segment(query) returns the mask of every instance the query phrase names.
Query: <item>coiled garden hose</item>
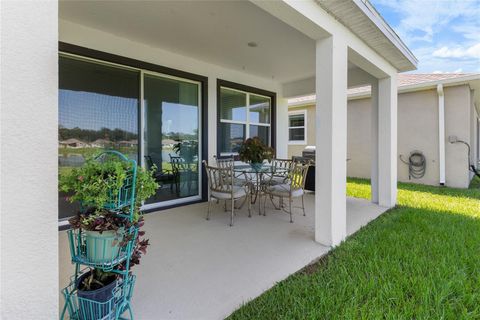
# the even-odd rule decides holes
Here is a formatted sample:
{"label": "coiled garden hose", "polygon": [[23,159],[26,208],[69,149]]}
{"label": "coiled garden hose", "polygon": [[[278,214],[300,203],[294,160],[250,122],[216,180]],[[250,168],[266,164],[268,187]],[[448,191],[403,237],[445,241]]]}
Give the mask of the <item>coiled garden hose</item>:
{"label": "coiled garden hose", "polygon": [[414,151],[412,152],[411,152],[409,157],[407,161],[402,158],[402,155],[400,155],[400,160],[407,165],[408,165],[409,169],[409,179],[419,179],[423,177],[424,177],[426,170],[426,159],[422,152],[420,151]]}

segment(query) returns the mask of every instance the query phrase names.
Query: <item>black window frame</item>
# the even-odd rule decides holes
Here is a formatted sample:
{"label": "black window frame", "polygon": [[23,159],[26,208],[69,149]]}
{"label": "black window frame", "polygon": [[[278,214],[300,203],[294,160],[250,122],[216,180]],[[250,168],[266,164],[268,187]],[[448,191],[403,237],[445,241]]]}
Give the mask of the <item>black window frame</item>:
{"label": "black window frame", "polygon": [[216,154],[217,158],[225,158],[225,155],[222,156],[220,150],[221,146],[220,137],[222,135],[221,128],[221,88],[224,87],[224,88],[237,90],[268,97],[271,101],[270,112],[270,146],[274,149],[276,155],[276,110],[277,100],[276,102],[277,94],[274,92],[242,84],[221,79],[217,79],[217,86],[216,90],[217,96],[217,117],[216,121],[217,127],[217,150]]}

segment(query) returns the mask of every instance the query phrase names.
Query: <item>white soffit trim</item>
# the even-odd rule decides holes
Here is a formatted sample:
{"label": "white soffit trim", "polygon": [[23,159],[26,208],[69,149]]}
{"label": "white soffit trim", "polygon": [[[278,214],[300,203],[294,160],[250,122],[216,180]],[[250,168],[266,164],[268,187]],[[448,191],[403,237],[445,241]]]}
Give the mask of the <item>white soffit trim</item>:
{"label": "white soffit trim", "polygon": [[352,0],[346,1],[316,0],[317,4],[339,21],[380,55],[393,65],[399,72],[402,72],[415,70],[418,63],[417,59],[401,39],[387,23],[370,3],[368,0]]}

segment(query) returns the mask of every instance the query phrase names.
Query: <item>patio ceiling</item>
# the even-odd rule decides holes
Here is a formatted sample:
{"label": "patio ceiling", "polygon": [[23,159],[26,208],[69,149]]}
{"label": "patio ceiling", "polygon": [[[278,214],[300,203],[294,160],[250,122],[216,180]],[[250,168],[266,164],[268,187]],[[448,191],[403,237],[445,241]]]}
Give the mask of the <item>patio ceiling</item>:
{"label": "patio ceiling", "polygon": [[[154,47],[162,48],[177,53],[233,69],[240,70],[262,77],[275,80],[282,83],[314,76],[315,66],[315,41],[248,1],[160,1],[144,2],[132,1],[128,2],[116,1],[60,1],[59,14],[61,19],[87,26]],[[252,42],[256,43],[256,47],[248,46]]]}

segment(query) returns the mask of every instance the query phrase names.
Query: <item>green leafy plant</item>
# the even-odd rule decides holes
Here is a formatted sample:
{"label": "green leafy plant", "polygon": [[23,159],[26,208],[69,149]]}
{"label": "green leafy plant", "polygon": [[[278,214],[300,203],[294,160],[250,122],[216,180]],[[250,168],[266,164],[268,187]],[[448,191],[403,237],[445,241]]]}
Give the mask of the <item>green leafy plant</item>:
{"label": "green leafy plant", "polygon": [[[155,166],[147,170],[137,166],[135,190],[136,196],[134,205],[133,222],[120,216],[116,213],[105,208],[107,203],[118,200],[111,198],[118,195],[118,191],[122,188],[131,171],[132,163],[108,156],[100,161],[94,157],[88,159],[84,165],[60,176],[59,190],[71,194],[67,200],[71,202],[81,202],[83,209],[68,221],[72,228],[98,232],[109,231],[121,231],[118,242],[114,241],[112,245],[123,247],[130,241],[134,240],[132,254],[130,258],[130,267],[139,264],[141,258],[146,252],[149,240],[144,238],[146,232],[139,229],[145,224],[140,212],[140,207],[145,200],[154,195],[159,186],[153,176],[156,170]],[[79,284],[79,289],[87,291],[96,290],[113,282],[117,277],[116,273],[106,272],[96,268]],[[125,232],[133,227],[138,229],[138,233]],[[130,206],[122,208],[124,214],[129,214]],[[125,261],[117,267],[121,270],[125,269],[126,265]],[[136,233],[136,239],[132,238]]]}
{"label": "green leafy plant", "polygon": [[69,219],[70,226],[74,229],[81,229],[89,231],[97,231],[101,233],[104,231],[117,231],[123,227],[128,227],[128,221],[114,213],[107,210],[98,211],[93,208],[90,208],[85,211],[79,212],[73,217]]}
{"label": "green leafy plant", "polygon": [[[60,184],[59,189],[72,195],[66,198],[70,202],[79,202],[85,207],[95,209],[95,215],[89,215],[88,219],[92,220],[106,216],[104,206],[114,197],[118,195],[118,191],[123,185],[127,176],[131,169],[131,163],[114,159],[108,159],[105,161],[98,161],[93,157],[88,159],[82,167],[75,168],[59,177]],[[154,177],[153,177],[157,167],[154,166],[149,170],[139,167],[137,168],[136,195],[134,221],[138,219],[139,215],[139,210],[143,202],[155,193],[159,186]]]}
{"label": "green leafy plant", "polygon": [[241,161],[254,164],[255,163],[261,163],[265,160],[272,161],[274,154],[274,149],[264,144],[259,137],[250,138],[243,142],[239,149],[239,156]]}
{"label": "green leafy plant", "polygon": [[112,190],[119,190],[127,177],[128,164],[120,161],[106,161],[104,162],[96,161],[93,157],[88,159],[82,167],[72,169],[71,171],[59,177],[60,184],[59,189],[64,192],[73,194],[66,199],[73,203],[78,201],[83,205],[97,209],[101,209],[107,202],[111,200],[111,194]]}

